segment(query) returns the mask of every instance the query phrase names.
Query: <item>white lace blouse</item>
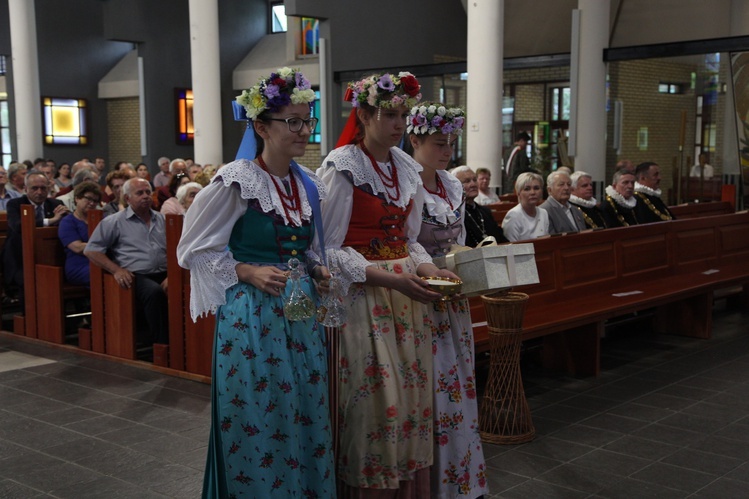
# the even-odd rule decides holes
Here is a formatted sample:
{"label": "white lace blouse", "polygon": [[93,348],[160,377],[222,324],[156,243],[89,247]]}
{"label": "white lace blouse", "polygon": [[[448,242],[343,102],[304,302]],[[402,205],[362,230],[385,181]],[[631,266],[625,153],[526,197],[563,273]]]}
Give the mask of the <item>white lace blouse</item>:
{"label": "white lace blouse", "polygon": [[[238,263],[227,246],[236,221],[246,213],[249,200],[257,200],[264,213],[274,212],[289,224],[286,214],[271,177],[254,162],[242,159],[225,165],[217,173],[212,182],[197,194],[190,209],[186,213],[182,234],[177,250],[178,263],[191,271],[191,288],[190,309],[193,320],[202,315],[215,312],[218,307],[225,304],[225,290],[237,283],[238,279],[235,268]],[[308,221],[312,220],[312,211],[300,179],[297,178],[302,209],[301,220],[297,212],[292,212],[290,216],[294,224],[301,225],[302,220]],[[300,167],[307,173],[317,186],[321,199],[326,195],[326,187],[315,174],[305,167]],[[313,251],[308,251],[308,258],[318,259]]]}
{"label": "white lace blouse", "polygon": [[[388,190],[372,167],[369,159],[358,147],[351,145],[336,149],[327,156],[317,173],[327,186],[328,196],[323,202],[323,223],[325,232],[326,254],[329,266],[337,266],[341,273],[342,287],[347,292],[352,283],[366,281],[366,268],[373,265],[354,249],[342,246],[347,233],[353,207],[353,192],[354,186],[368,185],[374,193],[395,195],[394,190]],[[396,148],[391,148],[391,153],[397,168],[400,197],[392,203],[401,208],[405,208],[411,199],[415,197],[421,182],[419,173],[423,168],[404,152]],[[418,223],[414,223],[413,217],[409,216],[405,223],[405,232],[408,239],[407,244],[410,256],[416,265],[432,262],[431,258],[417,240],[421,225],[419,214]],[[389,169],[389,163],[377,163],[385,170]],[[348,177],[345,172],[349,172],[353,181]],[[411,213],[418,207],[414,206]]]}

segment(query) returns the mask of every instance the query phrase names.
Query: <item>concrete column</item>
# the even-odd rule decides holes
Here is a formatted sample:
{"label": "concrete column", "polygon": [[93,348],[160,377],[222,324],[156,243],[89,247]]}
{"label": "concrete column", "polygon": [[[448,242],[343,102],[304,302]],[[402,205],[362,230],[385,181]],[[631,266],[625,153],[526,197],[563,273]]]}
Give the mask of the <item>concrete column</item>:
{"label": "concrete column", "polygon": [[19,161],[43,156],[42,119],[35,13],[35,2],[26,0],[8,0],[11,42],[13,83],[13,103],[15,111],[15,126],[16,150],[13,155]]}
{"label": "concrete column", "polygon": [[[570,72],[577,70],[575,75],[570,74],[571,82],[577,82],[577,88],[572,89],[572,105],[576,114],[575,122],[570,131],[570,148],[575,158],[575,168],[590,173],[595,181],[604,181],[606,170],[606,66],[603,60],[603,51],[608,45],[610,7],[609,2],[597,0],[578,0],[579,16],[579,38],[572,41],[573,62]],[[575,44],[577,44],[577,65],[574,60]]]}
{"label": "concrete column", "polygon": [[221,113],[223,108],[230,110],[231,102],[221,103],[220,78],[220,63],[218,8],[218,0],[189,0],[192,87],[194,99],[193,115],[195,128],[194,141],[194,160],[200,164],[218,164],[223,162]]}
{"label": "concrete column", "polygon": [[468,34],[467,45],[467,71],[468,69],[466,124],[467,164],[475,170],[480,167],[489,169],[492,173],[492,187],[501,186],[502,148],[503,51],[504,31],[504,0],[471,0],[467,5]]}
{"label": "concrete column", "polygon": [[[739,154],[739,148],[737,136],[737,118],[734,97],[735,93],[732,80],[726,87],[724,118],[724,134],[722,170],[723,174],[732,174],[737,175],[741,173]],[[730,36],[746,36],[749,24],[749,0],[732,0],[730,18]],[[729,68],[726,74],[732,79],[730,53],[726,58],[721,60],[721,64],[726,64]]]}

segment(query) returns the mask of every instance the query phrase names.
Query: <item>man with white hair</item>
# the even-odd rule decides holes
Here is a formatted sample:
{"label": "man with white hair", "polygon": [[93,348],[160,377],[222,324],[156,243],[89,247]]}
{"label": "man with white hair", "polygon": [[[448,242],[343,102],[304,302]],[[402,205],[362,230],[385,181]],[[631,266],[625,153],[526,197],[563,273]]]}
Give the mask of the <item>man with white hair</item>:
{"label": "man with white hair", "polygon": [[160,187],[167,186],[171,177],[169,171],[169,167],[171,160],[167,157],[160,157],[157,162],[160,172],[154,176],[153,183],[155,189]]}
{"label": "man with white hair", "polygon": [[8,178],[6,170],[0,164],[0,211],[6,211],[7,202],[11,199],[21,197],[22,194],[18,193],[17,191],[6,189],[6,185],[8,182]]}
{"label": "man with white hair", "polygon": [[571,192],[571,180],[569,174],[565,171],[556,170],[549,174],[547,178],[547,189],[550,196],[540,206],[540,208],[546,210],[549,216],[549,234],[573,233],[586,229],[585,221],[581,211],[577,207],[573,206],[569,203]]}
{"label": "man with white hair", "polygon": [[579,208],[581,211],[587,227],[593,229],[600,229],[606,227],[604,219],[602,215],[596,199],[593,195],[594,190],[592,176],[584,171],[575,171],[571,176],[571,193],[569,203]]}
{"label": "man with white hair", "polygon": [[150,342],[164,344],[168,343],[168,323],[166,290],[167,286],[166,269],[166,248],[165,223],[163,215],[153,210],[150,184],[147,180],[136,177],[126,181],[122,188],[122,196],[128,207],[124,210],[104,218],[95,229],[83,253],[94,263],[113,275],[117,283],[123,288],[135,287],[135,295],[138,308],[142,310],[150,335]]}
{"label": "man with white hair", "polygon": [[25,183],[25,178],[27,174],[27,167],[24,163],[12,162],[8,168],[7,172],[8,178],[8,182],[6,185],[6,190],[15,192],[19,194],[19,196],[25,194],[26,190]]}
{"label": "man with white hair", "polygon": [[89,167],[83,166],[79,168],[73,176],[71,184],[71,190],[62,195],[58,195],[56,199],[64,204],[71,212],[75,211],[74,188],[84,182],[89,182],[98,183],[98,174],[92,164],[88,162]]}

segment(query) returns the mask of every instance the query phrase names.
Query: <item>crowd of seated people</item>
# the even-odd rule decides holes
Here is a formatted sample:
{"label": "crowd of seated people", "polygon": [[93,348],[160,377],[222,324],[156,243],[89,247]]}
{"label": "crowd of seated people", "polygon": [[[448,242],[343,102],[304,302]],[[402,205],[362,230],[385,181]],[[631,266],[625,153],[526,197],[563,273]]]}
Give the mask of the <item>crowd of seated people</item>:
{"label": "crowd of seated people", "polygon": [[[535,172],[526,172],[518,176],[513,188],[519,203],[507,212],[501,224],[499,241],[518,241],[553,235],[666,221],[675,219],[673,215],[662,198],[660,168],[657,163],[649,161],[641,163],[635,167],[631,161],[623,160],[618,163],[610,185],[605,188],[603,199],[599,202],[594,196],[593,176],[583,171],[572,172],[570,168],[562,166],[551,172],[546,179],[546,199],[544,199],[544,179]],[[494,235],[492,224],[496,225],[492,219],[490,209],[482,206],[482,202],[493,205],[494,193],[489,187],[491,173],[485,169],[474,171],[465,165],[450,170],[463,184],[465,196],[465,216],[466,246],[475,247],[486,235]]]}
{"label": "crowd of seated people", "polygon": [[[159,228],[154,235],[160,242],[149,244],[149,237],[137,237],[133,244],[147,244],[138,258],[144,261],[143,254],[152,254],[144,260],[153,260],[159,264],[146,270],[149,282],[155,282],[163,296],[154,298],[154,287],[147,283],[142,284],[143,293],[136,292],[142,310],[147,310],[147,322],[165,324],[162,318],[154,319],[156,309],[161,307],[166,315],[165,294],[166,281],[159,279],[165,271],[165,236],[163,230],[163,216],[157,212],[153,202],[156,198],[147,163],[140,163],[136,169],[129,162],[117,162],[108,173],[104,158],[98,158],[93,162],[86,158],[71,163],[63,162],[58,167],[53,160],[39,158],[33,161],[12,162],[7,170],[0,165],[0,212],[8,211],[9,226],[6,245],[0,254],[3,273],[1,290],[4,304],[23,304],[23,269],[20,226],[20,206],[27,203],[38,207],[37,226],[58,226],[58,236],[65,254],[64,276],[68,283],[88,286],[90,282],[89,261],[100,264],[102,260],[91,251],[102,250],[101,236],[88,255],[84,253],[89,245],[88,212],[101,209],[105,218],[118,214],[132,221],[149,219],[148,225]],[[167,177],[161,169],[162,179],[166,176],[168,197],[165,201],[163,213],[185,213],[200,190],[209,183],[218,168],[208,164],[205,169],[189,160],[178,159],[173,161],[163,157],[158,162],[173,166]],[[123,194],[123,186],[131,178],[139,180],[138,186],[147,188],[150,204],[139,211],[132,208],[131,197]],[[106,248],[103,253],[105,258],[117,266],[117,247]],[[153,341],[166,342],[166,337],[156,334],[163,326],[150,327]],[[143,269],[136,267],[127,274],[131,286]],[[125,239],[133,238],[126,230]],[[118,239],[116,244],[126,244]]]}

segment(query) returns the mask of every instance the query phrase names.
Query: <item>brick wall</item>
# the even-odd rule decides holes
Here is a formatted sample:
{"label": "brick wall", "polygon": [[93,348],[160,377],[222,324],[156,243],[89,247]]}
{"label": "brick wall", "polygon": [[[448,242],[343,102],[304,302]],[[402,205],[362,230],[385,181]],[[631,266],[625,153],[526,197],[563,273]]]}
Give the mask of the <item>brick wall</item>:
{"label": "brick wall", "polygon": [[[668,62],[658,59],[640,60],[611,63],[609,67],[609,93],[613,108],[613,100],[621,100],[623,104],[623,129],[621,155],[617,156],[611,147],[612,139],[608,140],[607,159],[607,177],[612,176],[617,159],[631,159],[635,165],[644,161],[654,161],[660,165],[662,178],[661,189],[666,193],[673,187],[678,164],[682,165],[682,175],[688,175],[688,170],[694,162],[695,124],[697,94],[690,88],[691,74],[699,69],[696,65]],[[719,175],[722,169],[723,115],[724,95],[719,95],[717,104],[710,107],[711,120],[717,127],[716,153],[710,153],[710,161]],[[686,92],[678,95],[658,93],[659,82],[682,83]],[[638,135],[641,129],[647,129],[647,148],[638,145]],[[679,151],[683,112],[686,116],[683,149],[683,154]],[[614,115],[613,110],[608,117],[608,136],[613,138]],[[725,72],[720,81],[725,81]]]}
{"label": "brick wall", "polygon": [[111,168],[116,162],[127,161],[135,165],[141,162],[140,145],[140,114],[138,98],[127,98],[107,100],[108,142],[109,156],[106,164]]}
{"label": "brick wall", "polygon": [[320,152],[320,144],[308,144],[306,148],[305,155],[301,157],[295,158],[298,163],[314,171],[320,166],[322,162],[322,158]]}

